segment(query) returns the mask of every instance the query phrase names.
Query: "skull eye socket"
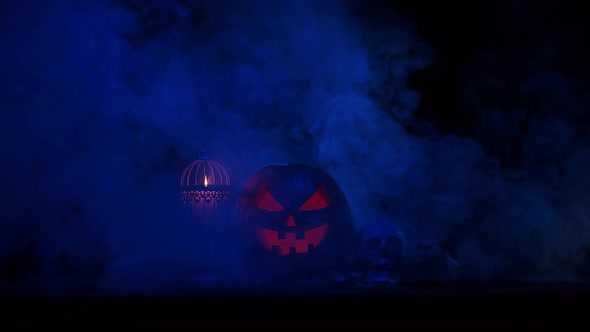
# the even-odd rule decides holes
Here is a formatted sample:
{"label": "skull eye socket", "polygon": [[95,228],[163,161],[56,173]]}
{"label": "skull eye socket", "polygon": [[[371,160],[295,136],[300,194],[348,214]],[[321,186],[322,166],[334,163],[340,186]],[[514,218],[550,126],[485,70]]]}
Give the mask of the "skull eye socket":
{"label": "skull eye socket", "polygon": [[267,190],[263,188],[256,195],[254,199],[256,206],[260,209],[267,211],[276,212],[285,210],[284,208]]}
{"label": "skull eye socket", "polygon": [[368,250],[376,250],[380,248],[381,244],[381,240],[377,237],[373,237],[366,240],[365,244],[365,248]]}
{"label": "skull eye socket", "polygon": [[320,210],[326,208],[329,204],[329,196],[326,190],[323,186],[320,186],[312,196],[304,203],[299,207],[299,211],[311,211]]}

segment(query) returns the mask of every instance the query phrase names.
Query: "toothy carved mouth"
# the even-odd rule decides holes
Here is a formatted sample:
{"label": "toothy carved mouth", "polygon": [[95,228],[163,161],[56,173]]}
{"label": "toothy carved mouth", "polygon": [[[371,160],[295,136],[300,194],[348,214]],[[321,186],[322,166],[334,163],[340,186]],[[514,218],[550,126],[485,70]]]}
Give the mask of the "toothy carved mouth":
{"label": "toothy carved mouth", "polygon": [[304,232],[304,235],[302,239],[297,239],[295,232],[286,232],[284,238],[278,239],[279,232],[275,230],[269,230],[256,226],[257,234],[260,241],[266,250],[273,251],[273,247],[277,247],[279,255],[287,255],[291,253],[291,248],[293,248],[295,253],[307,253],[310,247],[317,248],[324,238],[327,232],[328,225],[323,225]]}

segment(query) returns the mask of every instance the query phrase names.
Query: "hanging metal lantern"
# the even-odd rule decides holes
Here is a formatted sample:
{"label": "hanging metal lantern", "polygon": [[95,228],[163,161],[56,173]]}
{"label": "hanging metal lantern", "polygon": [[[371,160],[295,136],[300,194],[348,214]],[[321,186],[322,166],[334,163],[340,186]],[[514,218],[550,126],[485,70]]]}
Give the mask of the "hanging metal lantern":
{"label": "hanging metal lantern", "polygon": [[199,159],[194,161],[187,166],[183,172],[180,180],[181,190],[181,199],[184,204],[190,208],[192,218],[200,222],[218,222],[222,220],[224,216],[224,208],[229,199],[230,193],[230,178],[228,173],[223,166],[217,162],[209,159],[205,151],[203,151]]}

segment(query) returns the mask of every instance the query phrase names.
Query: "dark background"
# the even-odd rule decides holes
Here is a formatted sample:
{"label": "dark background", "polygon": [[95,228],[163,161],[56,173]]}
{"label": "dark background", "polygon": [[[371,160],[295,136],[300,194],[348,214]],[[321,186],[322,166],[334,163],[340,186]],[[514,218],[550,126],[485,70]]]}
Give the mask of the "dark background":
{"label": "dark background", "polygon": [[271,162],[304,162],[325,168],[340,183],[352,205],[358,227],[382,218],[398,224],[413,241],[435,241],[465,267],[466,278],[492,280],[586,281],[590,273],[590,202],[588,108],[588,30],[581,1],[149,1],[129,0],[105,1],[28,0],[2,2],[0,73],[1,140],[0,278],[9,289],[16,284],[56,291],[91,288],[118,291],[152,291],[210,270],[237,276],[243,268],[235,245],[224,234],[200,232],[180,217],[178,177],[207,140],[211,157],[226,166],[236,190],[256,168]]}

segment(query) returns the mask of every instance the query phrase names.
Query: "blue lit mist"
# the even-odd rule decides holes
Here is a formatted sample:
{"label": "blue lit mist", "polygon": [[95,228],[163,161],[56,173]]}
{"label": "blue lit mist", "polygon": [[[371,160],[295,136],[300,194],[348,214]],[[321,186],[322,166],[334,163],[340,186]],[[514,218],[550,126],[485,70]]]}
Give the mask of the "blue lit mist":
{"label": "blue lit mist", "polygon": [[[0,70],[2,77],[0,135],[2,207],[0,211],[0,271],[6,278],[38,278],[54,289],[65,287],[60,280],[71,277],[111,290],[149,290],[180,282],[210,268],[236,276],[244,269],[232,241],[215,233],[201,233],[182,220],[179,207],[179,178],[184,166],[196,158],[201,142],[207,139],[211,157],[226,167],[236,188],[260,166],[274,162],[300,162],[321,166],[338,181],[350,201],[358,228],[369,221],[385,218],[397,219],[414,241],[438,241],[466,267],[470,278],[486,279],[505,278],[579,281],[588,265],[590,188],[587,136],[579,138],[568,119],[533,118],[523,149],[530,166],[523,171],[506,171],[482,147],[481,140],[426,130],[424,135],[408,130],[410,125],[429,127],[414,116],[422,96],[407,86],[407,76],[430,65],[436,55],[419,37],[411,21],[403,17],[374,32],[341,1],[149,1],[140,6],[140,1],[26,1],[2,4]],[[14,273],[13,258],[28,253],[31,261]],[[550,166],[540,167],[537,158],[557,160]],[[551,178],[551,167],[560,167],[560,176]],[[501,129],[503,120],[489,121],[490,126]],[[555,79],[539,77],[538,86]]]}

